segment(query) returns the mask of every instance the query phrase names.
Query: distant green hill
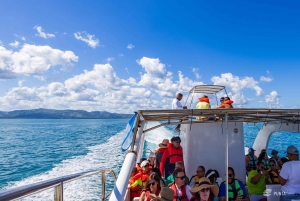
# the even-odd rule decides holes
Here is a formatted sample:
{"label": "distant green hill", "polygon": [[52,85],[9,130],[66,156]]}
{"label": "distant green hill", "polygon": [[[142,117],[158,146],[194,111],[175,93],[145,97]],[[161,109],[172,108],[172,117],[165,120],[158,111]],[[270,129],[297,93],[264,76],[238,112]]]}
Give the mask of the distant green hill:
{"label": "distant green hill", "polygon": [[134,114],[123,114],[111,113],[104,111],[95,111],[89,112],[82,110],[65,110],[43,109],[33,109],[31,110],[18,110],[7,112],[0,111],[0,118],[19,118],[46,119],[103,119],[124,118],[129,118]]}

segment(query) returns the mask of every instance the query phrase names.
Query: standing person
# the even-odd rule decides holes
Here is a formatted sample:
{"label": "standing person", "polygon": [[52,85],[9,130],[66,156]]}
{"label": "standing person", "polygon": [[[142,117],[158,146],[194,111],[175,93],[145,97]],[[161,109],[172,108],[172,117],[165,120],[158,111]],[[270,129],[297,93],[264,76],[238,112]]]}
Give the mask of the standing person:
{"label": "standing person", "polygon": [[255,151],[253,148],[249,148],[248,150],[248,154],[245,157],[245,161],[247,173],[248,175],[248,172],[252,171],[250,170],[255,170],[256,168],[257,161],[257,157],[254,155]]}
{"label": "standing person", "polygon": [[200,182],[199,186],[192,189],[190,191],[193,195],[193,197],[189,200],[192,201],[213,201],[213,198],[218,196],[219,188],[218,186],[211,185],[209,179],[204,177],[203,176],[200,180]]}
{"label": "standing person", "polygon": [[[181,161],[183,162],[183,150],[181,146],[180,147],[181,140],[179,136],[173,136],[171,139],[171,143],[167,143],[167,145],[168,149],[164,152],[160,165],[160,169],[162,176],[164,173],[164,169],[167,168],[169,172],[168,171],[166,175],[165,173],[165,178],[169,178],[167,177],[174,171],[176,162]],[[166,162],[169,158],[169,164],[166,164]]]}
{"label": "standing person", "polygon": [[174,200],[179,201],[189,201],[192,196],[190,192],[191,187],[185,183],[185,174],[183,170],[184,169],[179,168],[177,169],[175,169],[173,173],[174,181],[174,182],[170,188],[174,191]]}
{"label": "standing person", "polygon": [[266,189],[266,184],[271,184],[270,176],[269,175],[267,171],[265,171],[265,166],[263,162],[262,161],[258,161],[257,165],[257,169],[249,172],[248,177],[247,184],[250,201],[259,201],[260,199],[267,198],[267,197],[263,195]]}
{"label": "standing person", "polygon": [[[186,106],[182,106],[181,102],[180,101],[182,100],[183,96],[181,93],[177,93],[176,98],[174,98],[172,102],[172,107],[170,108],[175,109],[187,109],[187,107]],[[181,124],[178,124],[175,129],[177,132],[180,132],[180,128]],[[181,119],[180,123],[182,121]]]}
{"label": "standing person", "polygon": [[205,175],[205,168],[202,166],[200,166],[197,168],[196,175],[193,175],[190,180],[190,184],[188,184],[192,187],[190,188],[198,187],[199,185],[200,178],[204,177]]}
{"label": "standing person", "polygon": [[300,199],[300,168],[299,153],[298,149],[294,146],[293,145],[288,147],[286,152],[289,159],[289,162],[284,163],[280,172],[279,179],[280,185],[281,183],[283,195],[281,197],[281,201],[287,201],[296,200]]}
{"label": "standing person", "polygon": [[[158,146],[159,148],[156,153],[155,162],[155,167],[159,168],[160,167],[160,163],[162,159],[162,157],[165,151],[168,149],[167,144],[168,142],[169,144],[169,140],[167,139],[163,139],[162,144],[161,142]],[[167,170],[166,168],[165,171]],[[162,175],[164,175],[163,173]]]}
{"label": "standing person", "polygon": [[[232,167],[228,167],[228,187],[229,195],[228,193],[229,201],[234,201],[238,200],[239,201],[243,199],[246,199],[247,195],[247,191],[242,181],[235,179],[235,175],[234,170]],[[220,201],[226,201],[226,181],[225,181],[221,183],[219,191],[219,195]]]}

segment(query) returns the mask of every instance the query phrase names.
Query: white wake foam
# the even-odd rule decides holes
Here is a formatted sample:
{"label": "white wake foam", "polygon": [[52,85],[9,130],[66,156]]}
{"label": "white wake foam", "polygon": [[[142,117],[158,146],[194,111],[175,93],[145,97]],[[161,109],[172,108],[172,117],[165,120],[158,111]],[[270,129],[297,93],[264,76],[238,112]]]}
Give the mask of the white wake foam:
{"label": "white wake foam", "polygon": [[[63,161],[59,164],[55,166],[52,170],[24,179],[20,181],[9,183],[8,186],[3,189],[9,189],[26,185],[59,177],[75,173],[82,172],[90,170],[105,169],[113,169],[117,174],[124,159],[124,153],[122,153],[120,146],[120,141],[124,135],[124,131],[123,131],[113,136],[105,143],[99,145],[88,147],[89,152],[83,156],[77,156],[73,158],[67,159]],[[100,200],[101,184],[101,179],[100,175],[95,175],[95,176],[84,178],[66,183],[64,186],[64,200]],[[53,200],[53,189],[51,189],[25,198],[21,200]],[[107,179],[110,178],[111,185],[113,180],[112,176],[107,175]]]}

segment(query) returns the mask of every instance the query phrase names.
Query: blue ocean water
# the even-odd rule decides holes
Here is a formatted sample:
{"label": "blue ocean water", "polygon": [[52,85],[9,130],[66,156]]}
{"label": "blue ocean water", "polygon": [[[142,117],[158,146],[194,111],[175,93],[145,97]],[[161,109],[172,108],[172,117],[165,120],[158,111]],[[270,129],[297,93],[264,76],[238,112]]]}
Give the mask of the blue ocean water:
{"label": "blue ocean water", "polygon": [[[0,165],[1,169],[0,174],[0,191],[65,175],[89,170],[104,169],[113,169],[117,173],[120,171],[125,154],[120,150],[120,144],[125,135],[124,131],[128,120],[120,119],[101,120],[97,119],[89,120],[53,119],[1,119],[0,130]],[[65,186],[66,190],[64,193],[65,200],[99,200],[100,192],[100,177],[96,176],[91,179],[85,179],[68,183]],[[300,135],[292,133],[274,133],[271,138],[268,149],[269,156],[272,149],[278,150],[280,156],[285,156],[284,151],[291,143],[300,148]],[[146,141],[144,145],[144,156],[146,156],[149,150],[157,149],[157,145],[165,138],[170,138],[176,134],[173,127],[162,127],[146,133]],[[245,142],[245,147],[251,147],[258,132],[263,124],[244,124]],[[48,190],[32,197],[26,200],[53,200],[52,190]],[[113,186],[113,180],[109,177],[108,188],[108,192]],[[153,126],[157,123],[148,123],[148,128]]]}

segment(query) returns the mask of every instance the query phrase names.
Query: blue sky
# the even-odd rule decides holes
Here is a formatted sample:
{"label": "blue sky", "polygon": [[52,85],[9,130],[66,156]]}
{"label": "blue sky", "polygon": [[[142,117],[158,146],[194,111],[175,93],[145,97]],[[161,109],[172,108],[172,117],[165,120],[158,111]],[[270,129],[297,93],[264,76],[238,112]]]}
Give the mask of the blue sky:
{"label": "blue sky", "polygon": [[278,1],[213,1],[188,1],[184,2],[164,1],[129,1],[123,2],[99,1],[17,1],[0,1],[0,28],[0,110],[30,109],[37,108],[100,110],[129,113],[138,109],[156,109],[169,108],[173,96],[178,92],[186,93],[192,86],[200,84],[216,84],[225,85],[235,103],[235,107],[251,108],[255,107],[272,108],[299,108],[299,99],[300,29],[299,3],[295,1],[286,2]]}

